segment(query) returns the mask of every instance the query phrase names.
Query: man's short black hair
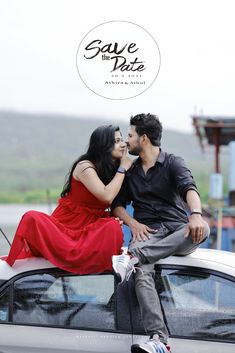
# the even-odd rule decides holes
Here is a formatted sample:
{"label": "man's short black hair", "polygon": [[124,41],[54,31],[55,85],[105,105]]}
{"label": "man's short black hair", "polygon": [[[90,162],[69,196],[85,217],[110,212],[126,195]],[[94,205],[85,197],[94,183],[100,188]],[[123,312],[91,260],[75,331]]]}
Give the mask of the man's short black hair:
{"label": "man's short black hair", "polygon": [[140,114],[133,116],[131,116],[130,121],[130,125],[132,125],[136,127],[136,131],[139,136],[146,134],[149,139],[154,146],[160,146],[161,144],[162,130],[162,125],[157,116],[149,113],[147,114]]}

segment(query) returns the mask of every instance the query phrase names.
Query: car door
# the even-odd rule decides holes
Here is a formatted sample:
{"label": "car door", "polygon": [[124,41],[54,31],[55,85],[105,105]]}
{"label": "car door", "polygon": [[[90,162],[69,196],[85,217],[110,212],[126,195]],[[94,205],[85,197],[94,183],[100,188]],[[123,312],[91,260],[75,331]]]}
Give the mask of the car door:
{"label": "car door", "polygon": [[[155,279],[166,322],[170,335],[170,345],[174,353],[199,353],[220,353],[224,351],[231,353],[235,351],[235,279],[222,273],[203,269],[172,266],[158,266]],[[137,305],[132,310],[134,326],[134,342],[137,343],[147,338],[142,336],[144,333]]]}
{"label": "car door", "polygon": [[36,271],[18,276],[3,287],[0,296],[0,352],[8,353],[12,352],[27,353],[45,352],[50,353],[67,353],[71,352],[82,353],[96,352],[101,353],[109,352],[120,353],[129,352],[131,343],[129,311],[127,310],[124,317],[118,315],[117,302],[121,303],[125,288],[116,289],[115,281],[112,274],[105,274],[81,276],[66,273],[57,269],[53,270]]}

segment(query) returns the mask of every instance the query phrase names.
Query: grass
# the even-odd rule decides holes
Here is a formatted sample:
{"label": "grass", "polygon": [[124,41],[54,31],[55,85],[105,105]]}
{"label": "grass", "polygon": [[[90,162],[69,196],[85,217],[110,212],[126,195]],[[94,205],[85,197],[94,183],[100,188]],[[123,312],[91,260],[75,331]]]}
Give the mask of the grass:
{"label": "grass", "polygon": [[39,203],[43,204],[48,203],[56,203],[60,195],[61,189],[59,186],[58,188],[46,189],[31,189],[24,191],[10,190],[0,191],[0,203],[11,204],[9,203],[24,204]]}
{"label": "grass", "polygon": [[[49,189],[41,188],[30,188],[26,190],[11,189],[5,190],[0,190],[0,203],[7,203],[5,204],[14,203],[22,204],[39,203],[56,203],[59,197],[63,187],[54,187]],[[196,178],[196,180],[202,203],[207,203],[209,194],[209,177],[205,175],[201,175]],[[226,182],[224,185],[224,195],[228,194],[228,186]]]}

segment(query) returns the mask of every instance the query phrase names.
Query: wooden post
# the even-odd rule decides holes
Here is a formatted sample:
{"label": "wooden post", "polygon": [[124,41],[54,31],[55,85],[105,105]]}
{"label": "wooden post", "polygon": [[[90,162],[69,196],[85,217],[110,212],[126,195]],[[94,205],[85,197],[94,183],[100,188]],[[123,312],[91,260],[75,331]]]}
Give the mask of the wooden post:
{"label": "wooden post", "polygon": [[215,171],[216,173],[220,173],[219,157],[220,147],[220,139],[221,129],[219,128],[215,128],[213,131],[213,138],[215,146]]}

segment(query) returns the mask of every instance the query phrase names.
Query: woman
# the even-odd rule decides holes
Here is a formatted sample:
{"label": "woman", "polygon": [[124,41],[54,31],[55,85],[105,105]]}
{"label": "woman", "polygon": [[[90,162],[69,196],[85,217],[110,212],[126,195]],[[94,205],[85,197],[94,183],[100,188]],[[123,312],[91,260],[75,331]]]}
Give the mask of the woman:
{"label": "woman", "polygon": [[9,265],[13,265],[16,259],[33,256],[39,256],[47,259],[59,268],[72,272],[83,274],[100,272],[112,269],[111,259],[112,255],[120,254],[123,241],[123,234],[118,220],[112,217],[107,209],[119,191],[123,182],[126,170],[130,168],[132,162],[126,155],[126,145],[123,141],[119,128],[111,125],[98,127],[92,134],[87,152],[76,160],[69,173],[66,181],[57,207],[51,216],[35,211],[29,211],[22,218],[17,229],[10,252],[6,260]]}

